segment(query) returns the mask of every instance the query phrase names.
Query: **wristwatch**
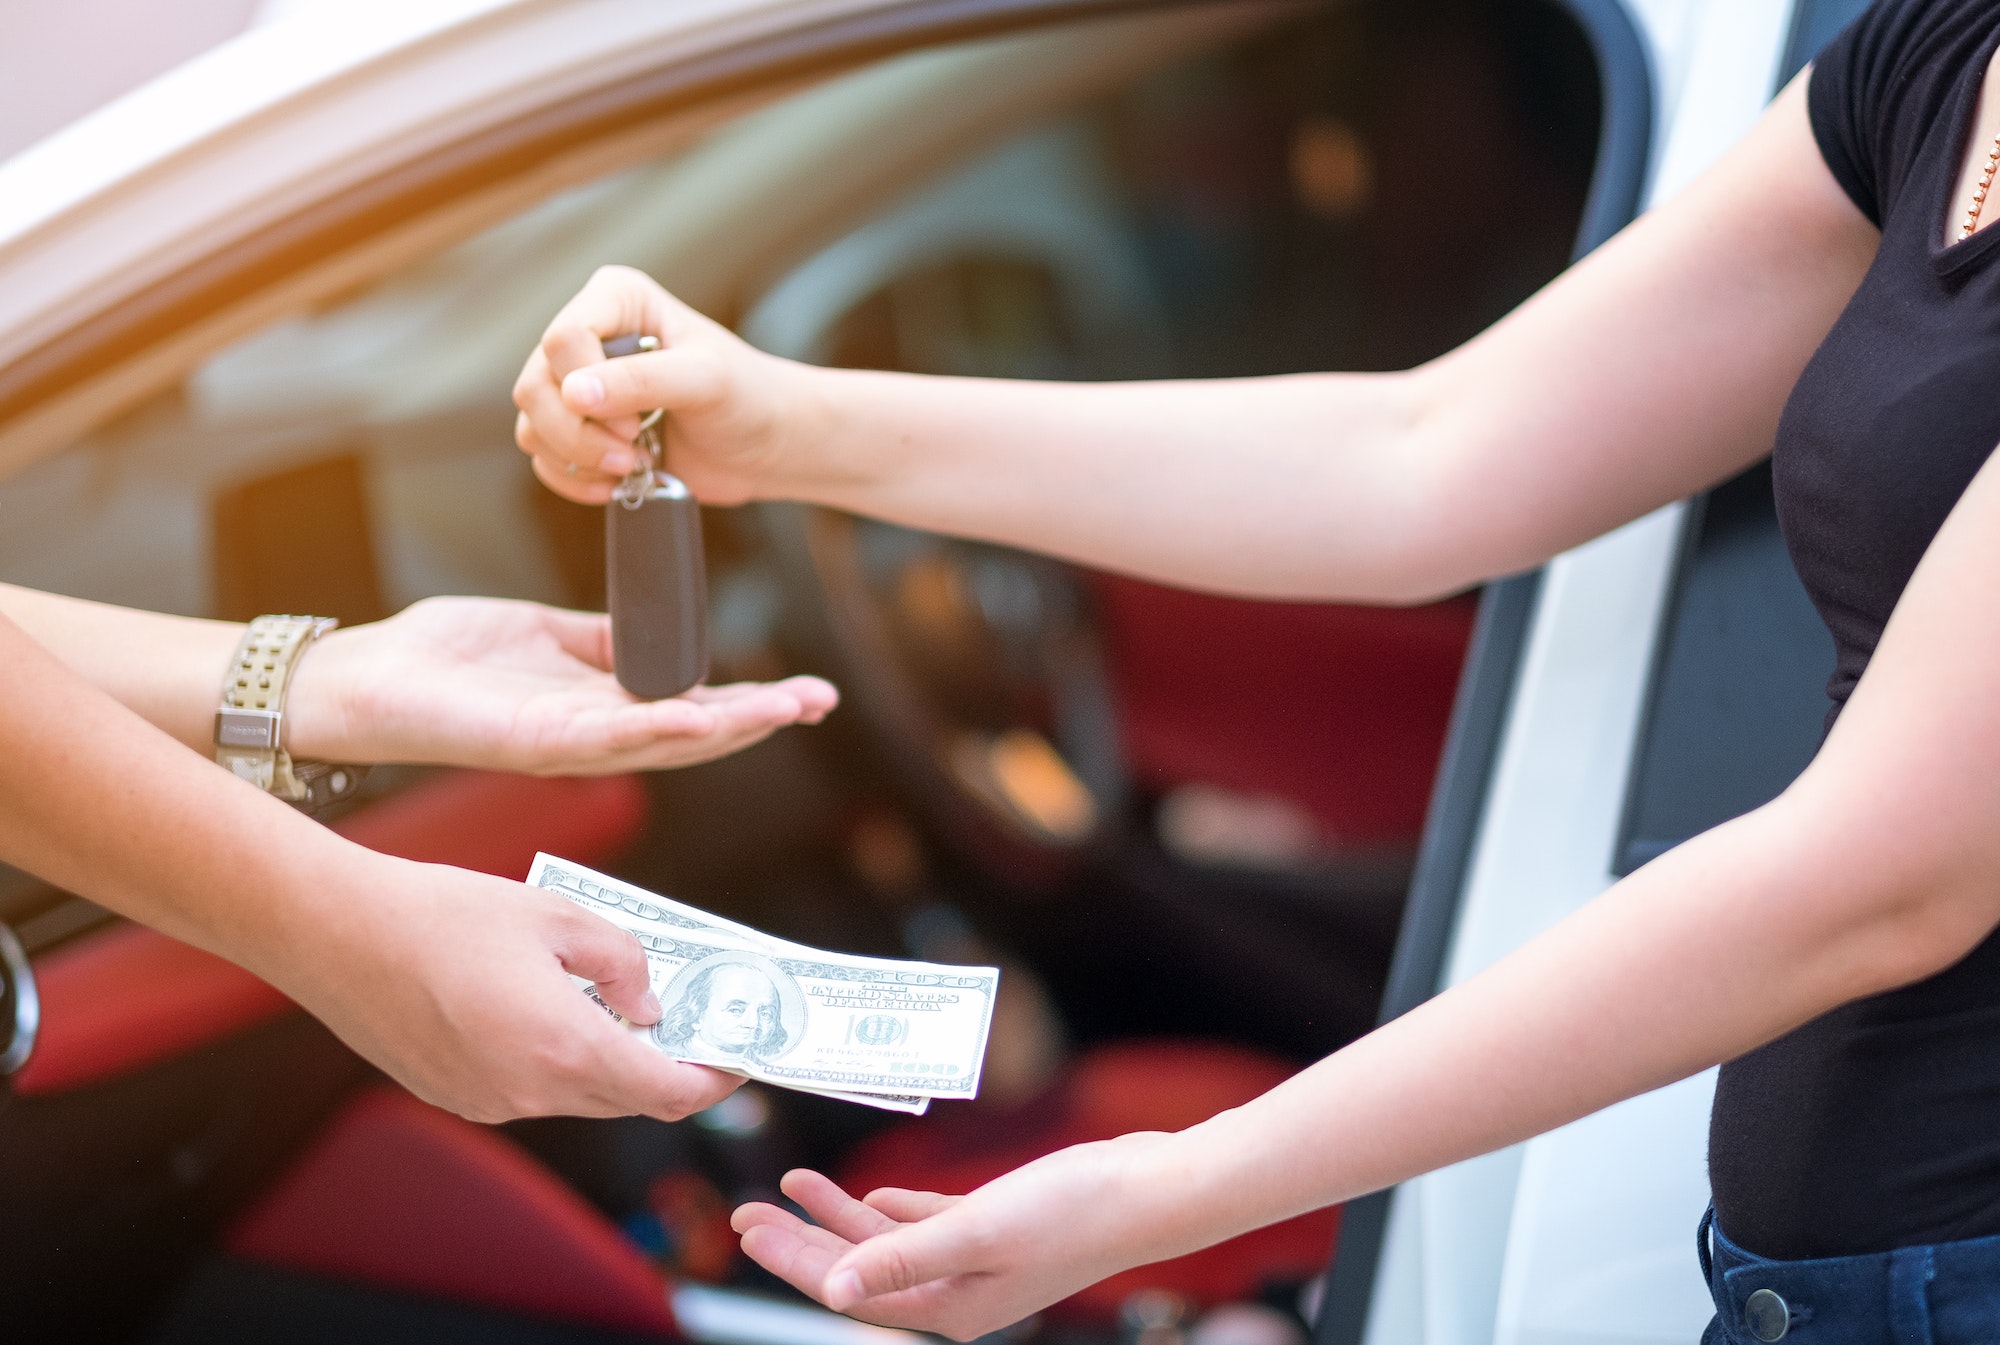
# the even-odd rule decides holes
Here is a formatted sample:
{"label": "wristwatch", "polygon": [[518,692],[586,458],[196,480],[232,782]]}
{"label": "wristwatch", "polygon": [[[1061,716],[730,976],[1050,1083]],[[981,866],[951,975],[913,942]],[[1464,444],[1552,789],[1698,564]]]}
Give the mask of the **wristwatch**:
{"label": "wristwatch", "polygon": [[245,629],[225,680],[214,729],[215,759],[236,775],[301,808],[313,809],[350,797],[358,788],[367,768],[316,761],[294,761],[285,746],[284,706],[290,681],[308,645],[338,625],[337,618],[267,614],[254,619]]}

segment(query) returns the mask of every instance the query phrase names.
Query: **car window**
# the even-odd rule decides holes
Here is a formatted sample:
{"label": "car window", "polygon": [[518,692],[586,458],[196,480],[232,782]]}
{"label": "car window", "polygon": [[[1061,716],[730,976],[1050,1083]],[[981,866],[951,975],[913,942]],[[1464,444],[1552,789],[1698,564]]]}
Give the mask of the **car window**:
{"label": "car window", "polygon": [[[1400,39],[1406,66],[1394,79],[1356,65],[1369,19],[1358,11],[1309,21],[1316,38],[1291,50],[1276,31],[1299,31],[1295,6],[1198,8],[959,44],[887,59],[732,122],[687,150],[567,193],[344,300],[285,320],[212,358],[174,391],[0,486],[0,578],[174,611],[240,615],[259,605],[342,607],[358,619],[437,591],[471,590],[559,600],[578,596],[509,445],[508,381],[542,323],[598,262],[617,258],[649,269],[704,310],[737,320],[772,282],[790,285],[761,309],[752,334],[798,346],[799,294],[869,249],[901,248],[895,298],[872,292],[809,340],[814,357],[943,367],[964,356],[871,354],[890,312],[961,291],[1016,354],[977,356],[987,371],[1086,377],[1392,366],[1435,353],[1505,309],[1561,261],[1595,126],[1534,114],[1553,94],[1517,70],[1518,89],[1493,89],[1491,65],[1453,24],[1431,21],[1449,40]],[[1455,250],[1408,198],[1437,190],[1433,153],[1454,157],[1453,186],[1493,219],[1524,203],[1529,213],[1504,246]],[[331,502],[292,552],[296,602],[230,588],[219,572],[283,573],[281,557],[230,555],[245,534],[224,520],[261,517],[275,537],[305,526],[287,501]],[[1475,104],[1527,101],[1529,117],[1441,120],[1423,89],[1468,74]],[[947,218],[1012,180],[1034,184],[980,239]],[[1319,106],[1302,107],[1245,85],[1255,71],[1288,66],[1290,86],[1320,86]],[[1529,144],[1549,127],[1584,153]],[[829,255],[828,243],[872,212],[876,218]],[[1536,179],[1534,191],[1509,192],[1512,170]],[[331,593],[314,586],[338,569],[351,572]],[[937,229],[928,243],[895,234]],[[929,246],[931,269],[909,263]]]}
{"label": "car window", "polygon": [[[507,222],[311,312],[298,313],[212,357],[174,390],[0,485],[0,578],[84,596],[194,614],[309,608],[360,620],[433,592],[475,591],[554,600],[577,599],[566,564],[511,444],[510,380],[545,321],[601,261],[619,260],[646,268],[700,307],[729,319],[770,279],[873,205],[1054,110],[1269,21],[1285,7],[1251,4],[1102,21],[924,50],[879,61],[732,120],[686,149],[549,199]],[[228,570],[264,575],[258,593],[233,589],[217,576]],[[266,540],[218,525],[245,512],[261,520]]]}

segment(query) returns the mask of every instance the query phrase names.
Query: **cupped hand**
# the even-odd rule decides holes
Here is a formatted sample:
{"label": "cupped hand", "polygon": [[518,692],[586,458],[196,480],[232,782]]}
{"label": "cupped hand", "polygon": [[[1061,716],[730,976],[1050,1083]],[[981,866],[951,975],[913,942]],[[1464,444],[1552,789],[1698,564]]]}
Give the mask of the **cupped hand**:
{"label": "cupped hand", "polygon": [[[559,312],[526,362],[512,393],[517,408],[516,439],[546,486],[574,500],[601,504],[638,457],[632,443],[642,413],[664,408],[663,441],[668,465],[705,504],[735,504],[751,499],[775,452],[791,397],[789,374],[799,367],[762,353],[668,293],[644,273],[623,266],[606,266]],[[660,350],[606,361],[601,341],[627,333],[660,337]]]}
{"label": "cupped hand", "polygon": [[600,774],[690,765],[741,750],[787,724],[819,722],[838,702],[833,687],[814,677],[793,677],[777,683],[698,687],[678,698],[644,703],[624,692],[611,672],[611,637],[608,617],[501,599],[433,597],[381,622],[336,631],[318,641],[300,662],[288,699],[288,747],[297,757],[359,762],[393,761],[480,767],[543,774]]}
{"label": "cupped hand", "polygon": [[738,1208],[732,1220],[747,1256],[828,1307],[877,1324],[933,1331],[964,1341],[1015,1323],[1119,1270],[1185,1251],[1161,1237],[1161,1223],[1143,1206],[1148,1184],[1138,1170],[1175,1137],[1145,1132],[1060,1150],[960,1197],[884,1187],[858,1201],[821,1174],[803,1170],[787,1173],[780,1187],[816,1221],[811,1224],[776,1206],[754,1202]]}
{"label": "cupped hand", "polygon": [[634,936],[546,891],[464,870],[394,859],[339,842],[340,857],[317,876],[316,899],[299,904],[307,917],[291,926],[274,981],[354,1048],[418,1096],[479,1122],[543,1115],[606,1116],[644,1114],[672,1121],[712,1105],[733,1091],[741,1080],[703,1067],[671,1061],[614,1020],[570,979],[573,974],[594,982],[603,1001],[638,1023],[658,1021],[659,1006],[648,984],[646,958]]}

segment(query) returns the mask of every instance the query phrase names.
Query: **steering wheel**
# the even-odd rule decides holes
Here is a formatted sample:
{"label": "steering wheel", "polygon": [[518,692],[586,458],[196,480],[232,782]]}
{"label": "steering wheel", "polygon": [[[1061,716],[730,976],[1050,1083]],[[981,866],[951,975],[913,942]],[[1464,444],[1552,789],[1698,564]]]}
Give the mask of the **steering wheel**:
{"label": "steering wheel", "polygon": [[[831,667],[915,806],[949,842],[995,877],[1020,887],[1047,887],[1118,844],[1125,827],[1128,790],[1091,592],[1081,575],[1059,563],[993,545],[959,541],[805,506],[770,506],[763,516],[791,591],[816,618]],[[743,335],[767,351],[819,363],[959,375],[1091,379],[1156,377],[1168,368],[1164,319],[1127,220],[1082,184],[1104,177],[1097,140],[1057,126],[1024,134],[822,249],[773,285],[742,322]]]}
{"label": "steering wheel", "polygon": [[1089,857],[1114,846],[1124,824],[1127,786],[1089,591],[1065,565],[1008,549],[950,539],[817,508],[782,504],[764,510],[771,542],[790,585],[819,616],[821,642],[854,710],[861,716],[912,803],[950,843],[1004,883],[1031,891],[1058,884]]}

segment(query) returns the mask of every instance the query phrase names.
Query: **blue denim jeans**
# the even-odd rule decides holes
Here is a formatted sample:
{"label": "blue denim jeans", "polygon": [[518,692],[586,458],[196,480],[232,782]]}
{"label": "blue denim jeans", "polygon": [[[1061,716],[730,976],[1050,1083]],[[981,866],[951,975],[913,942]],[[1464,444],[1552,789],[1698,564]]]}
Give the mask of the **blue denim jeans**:
{"label": "blue denim jeans", "polygon": [[1764,1345],[1781,1339],[1791,1345],[1993,1345],[2000,1340],[2000,1236],[1903,1248],[1883,1253],[1783,1262],[1757,1256],[1729,1242],[1708,1212],[1698,1231],[1698,1251],[1718,1313],[1702,1336],[1702,1345]]}

